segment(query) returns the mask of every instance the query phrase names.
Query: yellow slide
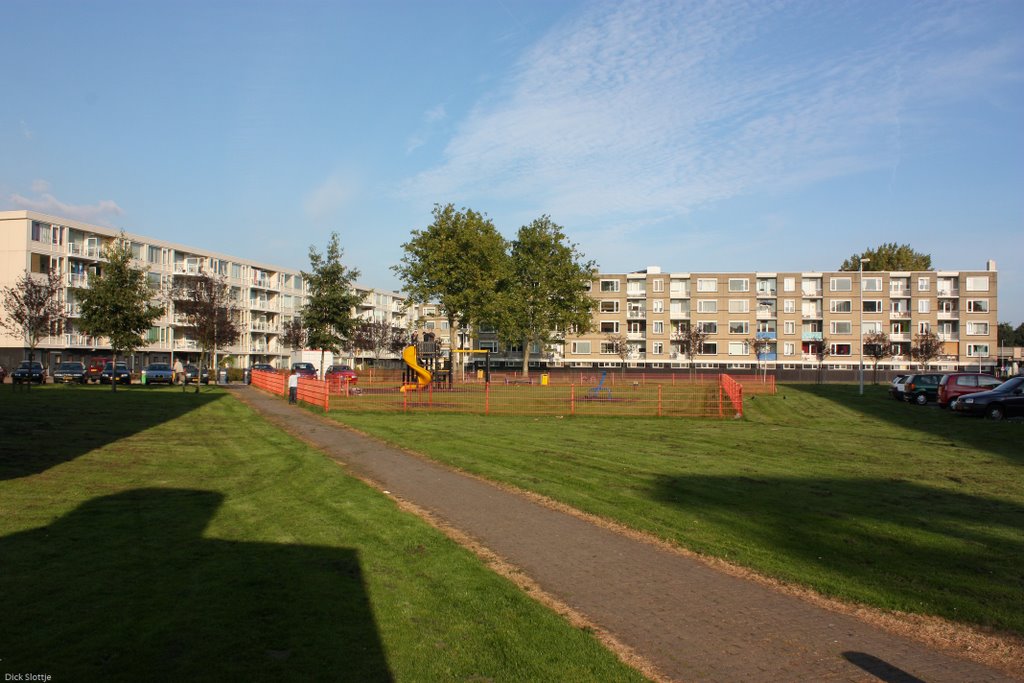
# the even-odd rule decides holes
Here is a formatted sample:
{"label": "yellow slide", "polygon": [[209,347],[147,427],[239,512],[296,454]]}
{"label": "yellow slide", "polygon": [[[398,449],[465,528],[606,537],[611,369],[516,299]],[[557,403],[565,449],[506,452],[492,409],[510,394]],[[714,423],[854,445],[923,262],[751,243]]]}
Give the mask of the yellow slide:
{"label": "yellow slide", "polygon": [[[418,390],[430,385],[432,377],[430,372],[418,364],[417,360],[417,349],[416,345],[410,345],[404,348],[402,355],[403,361],[417,374],[418,383],[415,388]],[[412,385],[403,385],[401,389],[402,392],[413,388]]]}

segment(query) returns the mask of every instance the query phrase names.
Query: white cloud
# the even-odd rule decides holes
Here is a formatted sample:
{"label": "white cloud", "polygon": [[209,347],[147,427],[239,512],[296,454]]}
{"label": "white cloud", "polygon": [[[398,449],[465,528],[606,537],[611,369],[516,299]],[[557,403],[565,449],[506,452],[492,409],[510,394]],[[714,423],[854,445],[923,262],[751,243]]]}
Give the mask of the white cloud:
{"label": "white cloud", "polygon": [[32,189],[38,196],[32,198],[17,194],[10,195],[9,200],[16,207],[64,217],[76,219],[102,225],[110,225],[111,217],[120,216],[125,213],[114,200],[101,200],[92,205],[79,205],[71,204],[61,201],[49,192],[50,186],[46,180],[35,180],[32,184]]}
{"label": "white cloud", "polygon": [[343,207],[347,205],[358,192],[358,183],[354,175],[341,172],[337,172],[328,177],[308,194],[303,203],[303,207],[307,215],[313,220],[319,222],[328,222],[334,219]]}
{"label": "white cloud", "polygon": [[29,127],[27,123],[23,119],[18,123],[20,124],[21,134],[24,139],[28,141],[32,141],[34,137],[34,133]]}
{"label": "white cloud", "polygon": [[[468,195],[487,200],[528,200],[557,218],[601,217],[627,221],[636,216],[682,215],[698,207],[758,190],[784,190],[870,169],[894,167],[906,146],[900,114],[905,108],[965,96],[947,81],[939,89],[938,78],[985,83],[1019,52],[1015,44],[980,49],[959,41],[938,49],[943,24],[918,7],[899,18],[862,16],[856,6],[842,17],[835,5],[726,2],[656,4],[647,0],[589,6],[586,14],[550,33],[525,54],[503,88],[475,106],[446,147],[442,162],[409,180],[404,189],[412,197],[430,199]],[[859,22],[859,30],[847,32],[844,22]],[[844,39],[830,42],[831,32]]]}
{"label": "white cloud", "polygon": [[435,123],[446,118],[446,110],[443,104],[439,104],[424,113],[424,120],[428,123]]}

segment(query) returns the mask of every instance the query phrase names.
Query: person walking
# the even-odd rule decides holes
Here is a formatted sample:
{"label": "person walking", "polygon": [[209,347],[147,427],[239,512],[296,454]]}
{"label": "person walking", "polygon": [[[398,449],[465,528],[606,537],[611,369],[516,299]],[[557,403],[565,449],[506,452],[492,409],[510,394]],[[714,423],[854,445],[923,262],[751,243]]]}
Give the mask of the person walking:
{"label": "person walking", "polygon": [[184,373],[184,367],[180,359],[176,359],[173,368],[173,372],[172,383],[176,384],[182,381],[183,371]]}
{"label": "person walking", "polygon": [[289,404],[297,404],[298,375],[296,370],[292,369],[288,379],[288,390]]}

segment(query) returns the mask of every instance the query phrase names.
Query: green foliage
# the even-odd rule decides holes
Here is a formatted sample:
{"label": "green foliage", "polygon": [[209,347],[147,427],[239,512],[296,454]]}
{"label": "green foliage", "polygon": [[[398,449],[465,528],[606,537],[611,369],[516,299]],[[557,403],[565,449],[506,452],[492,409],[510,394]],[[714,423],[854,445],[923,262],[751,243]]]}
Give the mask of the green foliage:
{"label": "green foliage", "polygon": [[2,290],[2,303],[5,315],[0,320],[0,326],[15,335],[23,337],[30,349],[34,351],[41,339],[62,328],[67,317],[60,296],[63,286],[61,276],[58,272],[52,271],[44,276],[26,271],[12,286],[5,286]]}
{"label": "green foliage", "polygon": [[926,367],[929,363],[940,355],[942,350],[942,343],[935,332],[930,330],[916,334],[911,349],[911,355],[922,367]]}
{"label": "green foliage", "polygon": [[491,321],[498,330],[499,338],[507,344],[522,342],[524,351],[523,372],[528,375],[531,343],[543,345],[552,343],[555,333],[562,334],[573,327],[581,334],[589,330],[592,323],[591,314],[597,303],[588,293],[596,266],[594,261],[586,260],[575,244],[568,242],[563,230],[546,215],[519,229],[517,237],[511,244],[507,268],[492,310]]}
{"label": "green foliage", "polygon": [[438,302],[448,317],[452,348],[455,348],[458,328],[485,322],[493,310],[497,286],[507,265],[505,240],[486,216],[470,209],[456,210],[452,204],[438,205],[433,208],[433,223],[424,230],[414,230],[410,241],[402,245],[404,252],[401,263],[392,268],[401,280],[411,303]]}
{"label": "green foliage", "polygon": [[[223,276],[214,276],[204,273],[194,276],[190,275],[179,277],[171,293],[176,314],[181,315],[205,354],[213,352],[218,348],[234,344],[241,334],[240,312],[230,296],[230,288]],[[211,357],[210,368],[214,365]]]}
{"label": "green foliage", "polygon": [[353,288],[354,280],[359,277],[360,271],[344,266],[341,261],[343,251],[340,246],[338,233],[332,233],[326,252],[322,254],[311,245],[309,252],[311,272],[302,272],[308,286],[308,296],[301,315],[302,325],[306,334],[306,342],[311,348],[339,353],[351,336],[354,324],[353,309],[361,300]]}
{"label": "green foliage", "polygon": [[[164,311],[164,307],[151,303],[152,292],[147,283],[146,272],[132,267],[132,256],[130,247],[122,234],[105,248],[103,253],[106,263],[102,264],[99,273],[89,279],[89,288],[76,290],[76,297],[80,302],[81,308],[80,329],[89,336],[108,338],[115,359],[120,355],[129,353],[146,343],[143,336]],[[116,389],[116,383],[111,383],[112,387]]]}
{"label": "green foliage", "polygon": [[885,243],[874,249],[867,249],[862,253],[853,255],[840,266],[839,271],[857,271],[861,269],[860,258],[866,258],[870,260],[863,266],[864,270],[877,271],[926,271],[933,270],[930,255],[915,251],[908,245],[899,245],[895,243]]}
{"label": "green foliage", "polygon": [[1024,322],[1015,328],[1010,323],[1004,322],[998,323],[998,342],[1000,346],[1013,347],[1019,347],[1024,346]]}

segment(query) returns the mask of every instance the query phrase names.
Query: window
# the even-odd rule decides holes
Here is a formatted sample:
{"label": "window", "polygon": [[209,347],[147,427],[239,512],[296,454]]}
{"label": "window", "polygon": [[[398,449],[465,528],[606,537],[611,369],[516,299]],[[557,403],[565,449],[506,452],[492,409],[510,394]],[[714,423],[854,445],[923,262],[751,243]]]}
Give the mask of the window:
{"label": "window", "polygon": [[651,352],[655,355],[662,355],[664,352],[664,346],[663,342],[653,342],[652,347],[653,351]]}
{"label": "window", "polygon": [[620,303],[616,300],[602,300],[600,303],[600,307],[599,309],[601,313],[615,313],[619,312],[619,307]]}
{"label": "window", "polygon": [[730,278],[728,281],[728,292],[745,292],[749,291],[749,280],[745,278]]}
{"label": "window", "polygon": [[862,326],[862,335],[865,335],[879,333],[882,331],[882,324],[879,320],[874,322],[864,322]]}
{"label": "window", "polygon": [[965,287],[966,291],[989,291],[989,278],[986,276],[972,276],[966,278]]}
{"label": "window", "polygon": [[980,357],[984,358],[989,356],[989,344],[967,344],[967,356],[972,357]]}
{"label": "window", "polygon": [[637,281],[633,280],[627,282],[627,294],[631,295],[635,295],[644,294],[646,291],[646,283],[642,281]]}
{"label": "window", "polygon": [[918,300],[918,312],[924,314],[930,313],[930,300],[926,299]]}
{"label": "window", "polygon": [[988,313],[989,311],[988,300],[967,300],[967,311],[974,313]]}
{"label": "window", "polygon": [[664,334],[664,321],[654,321],[652,324],[652,330],[653,334]]}
{"label": "window", "polygon": [[685,296],[689,294],[689,283],[687,280],[673,279],[670,284],[670,289],[672,294],[677,294]]}
{"label": "window", "polygon": [[806,296],[820,296],[822,287],[820,278],[804,278],[801,285],[802,293]]}
{"label": "window", "polygon": [[930,282],[928,277],[918,277],[918,291],[929,291],[930,284],[928,283]]}
{"label": "window", "polygon": [[600,354],[607,355],[614,355],[616,352],[616,347],[615,343],[611,342],[601,342],[600,347]]}
{"label": "window", "polygon": [[795,299],[783,299],[783,313],[796,313]]}
{"label": "window", "polygon": [[480,350],[485,350],[493,352],[498,352],[498,341],[480,341],[479,346]]}
{"label": "window", "polygon": [[833,334],[847,335],[852,334],[852,323],[849,321],[832,321],[830,324],[830,332]]}
{"label": "window", "polygon": [[664,279],[654,279],[652,282],[652,292],[664,292]]}
{"label": "window", "polygon": [[852,279],[849,277],[834,277],[830,279],[830,291],[852,291]]}
{"label": "window", "polygon": [[728,311],[731,313],[745,313],[749,312],[749,301],[747,300],[733,299],[728,301]]}
{"label": "window", "polygon": [[717,322],[706,321],[702,321],[697,323],[698,329],[702,330],[705,333],[711,335],[717,334]]}
{"label": "window", "polygon": [[784,334],[790,335],[795,334],[795,321],[784,321],[783,326],[784,324]]}
{"label": "window", "polygon": [[920,322],[918,325],[918,332],[921,334],[927,334],[930,330],[930,323],[926,322]]}
{"label": "window", "polygon": [[862,291],[867,292],[882,292],[882,277],[865,277],[862,282]]}
{"label": "window", "polygon": [[832,300],[830,303],[830,312],[835,313],[848,313],[852,312],[852,300]]}
{"label": "window", "polygon": [[717,300],[698,300],[697,313],[716,313],[718,309],[717,308]]}
{"label": "window", "polygon": [[745,321],[729,321],[729,334],[749,334],[749,323]]}
{"label": "window", "polygon": [[851,356],[851,345],[846,343],[838,343],[830,345],[831,356]]}
{"label": "window", "polygon": [[664,313],[664,300],[660,299],[652,300],[652,313]]}
{"label": "window", "polygon": [[728,348],[729,350],[729,355],[749,355],[749,345],[745,342],[729,342]]}
{"label": "window", "polygon": [[783,345],[783,356],[790,356],[795,355],[795,342],[785,342]]}
{"label": "window", "polygon": [[591,341],[575,341],[571,343],[571,353],[576,354],[591,354]]}
{"label": "window", "polygon": [[618,333],[620,328],[620,323],[617,321],[601,321],[600,326],[600,332],[604,334],[609,334]]}
{"label": "window", "polygon": [[600,292],[620,292],[620,282],[617,280],[600,280]]}
{"label": "window", "polygon": [[863,303],[863,313],[882,313],[884,309],[883,308],[883,304],[881,300],[865,300]]}
{"label": "window", "polygon": [[791,277],[788,277],[783,279],[783,290],[786,292],[791,292],[795,291],[795,278]]}
{"label": "window", "polygon": [[989,334],[989,323],[985,322],[966,322],[966,334],[974,336],[984,336]]}
{"label": "window", "polygon": [[710,278],[708,279],[699,278],[697,281],[697,292],[717,292],[717,279]]}
{"label": "window", "polygon": [[704,342],[701,346],[699,352],[700,355],[717,355],[717,342]]}

